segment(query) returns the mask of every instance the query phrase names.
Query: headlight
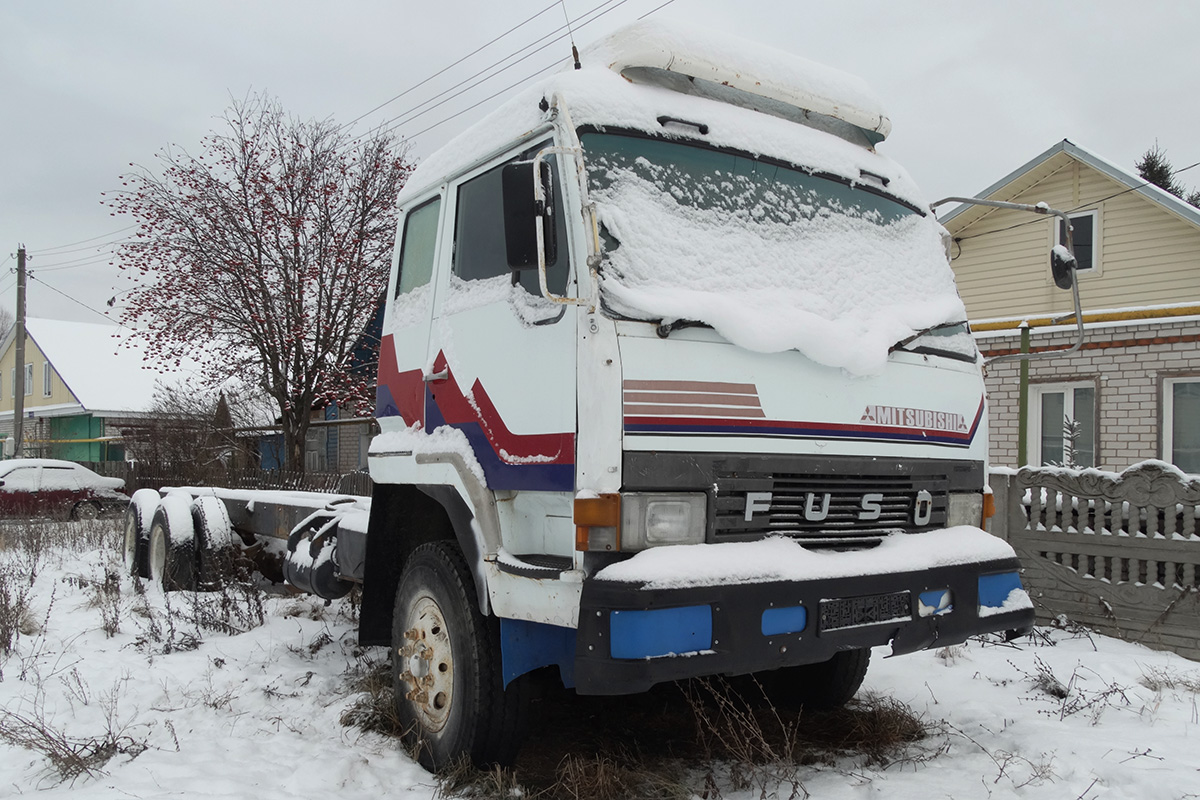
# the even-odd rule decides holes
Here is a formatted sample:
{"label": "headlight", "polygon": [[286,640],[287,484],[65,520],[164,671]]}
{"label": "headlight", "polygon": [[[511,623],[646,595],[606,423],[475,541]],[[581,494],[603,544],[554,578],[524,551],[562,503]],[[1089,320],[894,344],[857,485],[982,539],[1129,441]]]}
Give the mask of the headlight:
{"label": "headlight", "polygon": [[674,494],[658,493],[630,493],[622,495],[621,551],[639,550],[653,546],[704,543],[707,519],[706,496],[702,493]]}
{"label": "headlight", "polygon": [[968,525],[978,527],[982,527],[983,501],[983,493],[951,493],[948,498],[947,527],[962,525]]}

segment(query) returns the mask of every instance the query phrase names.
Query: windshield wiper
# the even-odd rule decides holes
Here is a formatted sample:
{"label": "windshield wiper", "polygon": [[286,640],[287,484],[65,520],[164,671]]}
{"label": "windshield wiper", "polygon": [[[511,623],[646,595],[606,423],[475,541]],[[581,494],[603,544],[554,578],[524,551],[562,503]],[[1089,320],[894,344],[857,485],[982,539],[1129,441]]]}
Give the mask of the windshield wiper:
{"label": "windshield wiper", "polygon": [[945,322],[924,329],[896,343],[889,348],[889,353],[899,349],[904,349],[907,345],[920,338],[930,333],[944,329],[968,325],[966,320]]}
{"label": "windshield wiper", "polygon": [[675,330],[693,327],[704,327],[711,328],[712,326],[705,322],[697,320],[681,319],[670,322],[660,320],[656,330],[658,337],[666,339]]}

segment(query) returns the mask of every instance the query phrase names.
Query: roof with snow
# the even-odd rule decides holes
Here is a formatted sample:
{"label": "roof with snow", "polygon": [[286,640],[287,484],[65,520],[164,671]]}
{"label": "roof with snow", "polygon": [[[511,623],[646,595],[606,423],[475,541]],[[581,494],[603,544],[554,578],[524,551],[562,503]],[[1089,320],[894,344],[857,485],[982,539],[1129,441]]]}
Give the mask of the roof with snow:
{"label": "roof with snow", "polygon": [[[1194,225],[1200,227],[1200,210],[1168,192],[1086,149],[1064,139],[976,195],[986,199],[1009,200],[1057,169],[1060,157],[1069,157],[1092,168]],[[945,226],[955,219],[955,227],[960,229],[992,210],[981,206],[959,205],[939,220]]]}
{"label": "roof with snow", "polygon": [[[132,339],[132,331],[113,325],[31,318],[26,321],[27,335],[51,364],[63,382],[86,411],[96,414],[144,413],[149,410],[156,385],[163,380],[171,382],[178,380],[178,373],[169,373],[153,364],[146,354],[144,344]],[[14,344],[15,326],[5,337],[0,352],[6,352]]]}

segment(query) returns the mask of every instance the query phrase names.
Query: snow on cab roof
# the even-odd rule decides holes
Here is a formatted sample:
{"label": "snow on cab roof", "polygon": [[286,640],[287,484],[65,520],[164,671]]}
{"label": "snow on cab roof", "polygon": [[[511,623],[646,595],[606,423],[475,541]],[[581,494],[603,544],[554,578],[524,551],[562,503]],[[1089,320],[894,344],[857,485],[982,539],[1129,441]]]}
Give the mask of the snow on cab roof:
{"label": "snow on cab roof", "polygon": [[[577,127],[618,128],[666,136],[678,135],[679,130],[659,121],[665,117],[706,125],[707,132],[701,137],[707,144],[773,158],[856,182],[873,175],[883,179],[889,193],[919,208],[925,205],[920,192],[904,169],[869,146],[890,131],[890,124],[877,98],[862,80],[825,66],[738,38],[658,21],[644,21],[626,27],[582,50],[580,71],[568,67],[525,90],[439,149],[420,164],[399,196],[402,207],[444,180],[482,164],[518,142],[549,131],[552,110],[542,109],[543,101],[560,95]],[[713,75],[709,85],[733,89],[764,99],[759,110],[735,104],[733,99],[713,92],[680,92],[638,74],[639,60],[647,71],[662,70],[678,61],[682,68]],[[805,104],[826,121],[836,119],[874,135],[856,143],[828,132],[830,125],[810,119],[814,127],[794,121],[805,117]],[[795,113],[789,117],[778,109],[789,103]]]}
{"label": "snow on cab roof", "polygon": [[130,330],[111,325],[35,318],[26,321],[27,333],[83,408],[91,412],[116,412],[139,413],[148,411],[157,383],[165,378],[147,358],[143,344],[132,338]]}

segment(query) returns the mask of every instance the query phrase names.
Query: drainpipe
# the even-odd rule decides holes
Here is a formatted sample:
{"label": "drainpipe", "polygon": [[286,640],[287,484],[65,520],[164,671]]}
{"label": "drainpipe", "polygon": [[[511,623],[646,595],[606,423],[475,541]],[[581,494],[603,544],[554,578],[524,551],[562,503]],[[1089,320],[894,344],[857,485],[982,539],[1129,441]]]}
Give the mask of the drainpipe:
{"label": "drainpipe", "polygon": [[[1028,426],[1029,362],[1028,358],[1021,358],[1019,371],[1018,428],[1018,441],[1017,466],[1023,466],[1028,463]],[[1030,351],[1030,327],[1024,320],[1020,326],[1020,352],[1027,355]]]}

